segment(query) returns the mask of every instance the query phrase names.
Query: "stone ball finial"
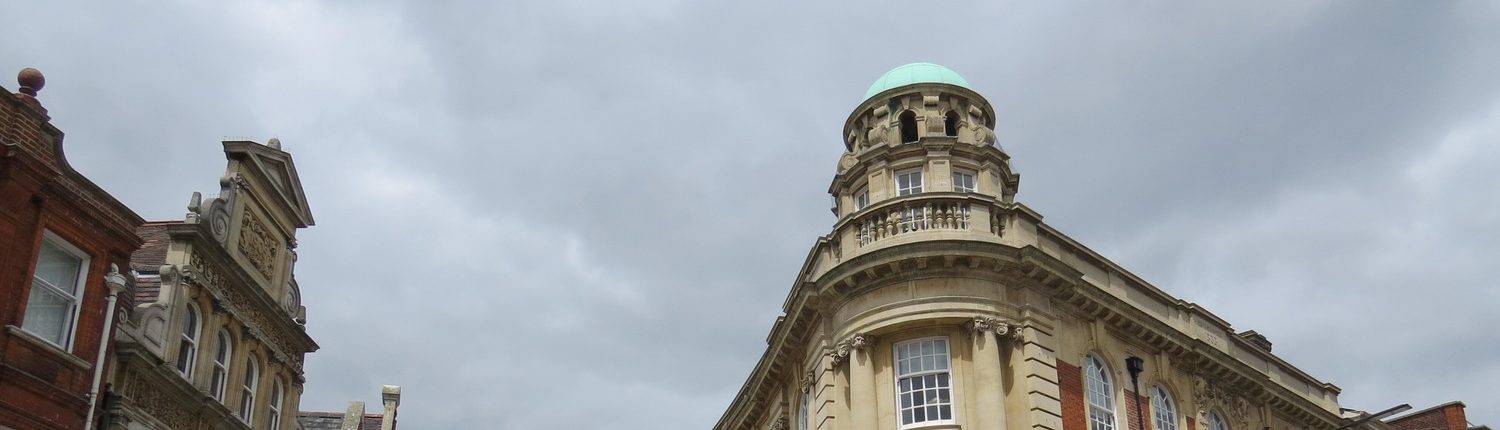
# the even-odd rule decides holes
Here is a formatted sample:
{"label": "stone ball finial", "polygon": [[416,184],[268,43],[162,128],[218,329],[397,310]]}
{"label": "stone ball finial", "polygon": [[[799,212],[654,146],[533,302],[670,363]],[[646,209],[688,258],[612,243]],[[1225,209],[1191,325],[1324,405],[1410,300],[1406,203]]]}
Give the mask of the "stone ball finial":
{"label": "stone ball finial", "polygon": [[267,141],[267,146],[274,149],[281,149],[282,145],[280,139],[273,137]]}
{"label": "stone ball finial", "polygon": [[35,97],[45,84],[45,78],[41,72],[37,69],[28,67],[21,70],[18,74],[17,79],[20,86],[19,91],[24,94]]}

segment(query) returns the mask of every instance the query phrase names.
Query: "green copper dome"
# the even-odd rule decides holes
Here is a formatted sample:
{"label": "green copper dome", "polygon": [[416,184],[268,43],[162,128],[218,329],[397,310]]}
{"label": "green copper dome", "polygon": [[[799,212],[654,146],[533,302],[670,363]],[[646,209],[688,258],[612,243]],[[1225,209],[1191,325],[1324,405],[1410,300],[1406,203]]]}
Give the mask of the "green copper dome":
{"label": "green copper dome", "polygon": [[969,83],[957,73],[943,66],[930,63],[911,63],[894,68],[875,81],[866,92],[864,99],[867,100],[876,95],[887,90],[913,84],[924,83],[944,83],[969,88]]}

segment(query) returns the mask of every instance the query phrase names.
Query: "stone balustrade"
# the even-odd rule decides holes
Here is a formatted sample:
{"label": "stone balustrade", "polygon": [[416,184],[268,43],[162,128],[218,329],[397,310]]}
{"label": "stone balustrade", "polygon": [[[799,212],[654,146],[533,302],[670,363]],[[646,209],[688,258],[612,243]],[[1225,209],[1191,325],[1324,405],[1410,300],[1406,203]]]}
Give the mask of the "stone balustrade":
{"label": "stone balustrade", "polygon": [[1002,211],[992,197],[977,194],[942,192],[909,195],[880,202],[850,215],[836,226],[836,236],[842,239],[843,254],[849,255],[861,253],[887,243],[902,243],[912,240],[968,239],[973,240],[999,241],[1002,219],[998,214]]}

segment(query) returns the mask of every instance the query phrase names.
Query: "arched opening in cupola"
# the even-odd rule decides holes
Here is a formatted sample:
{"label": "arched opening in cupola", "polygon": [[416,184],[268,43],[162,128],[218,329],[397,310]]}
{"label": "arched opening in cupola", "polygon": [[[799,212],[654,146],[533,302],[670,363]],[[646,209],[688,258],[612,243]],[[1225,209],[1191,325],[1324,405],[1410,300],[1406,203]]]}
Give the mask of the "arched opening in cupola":
{"label": "arched opening in cupola", "polygon": [[957,113],[953,111],[948,111],[945,115],[944,128],[945,132],[945,136],[954,137],[958,136],[958,124],[959,118]]}
{"label": "arched opening in cupola", "polygon": [[914,111],[907,110],[903,112],[899,117],[899,124],[902,143],[915,143],[918,139],[918,133]]}

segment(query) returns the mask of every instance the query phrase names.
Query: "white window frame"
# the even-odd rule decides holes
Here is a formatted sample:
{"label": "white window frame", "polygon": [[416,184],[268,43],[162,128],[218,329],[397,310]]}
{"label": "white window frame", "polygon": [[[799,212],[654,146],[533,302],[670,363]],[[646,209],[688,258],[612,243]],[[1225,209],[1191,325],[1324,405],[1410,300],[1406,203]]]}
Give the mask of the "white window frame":
{"label": "white window frame", "polygon": [[[973,171],[960,169],[955,169],[952,171],[953,181],[953,191],[965,193],[978,193],[977,173]],[[967,181],[970,186],[965,188],[961,188],[959,180],[961,176],[967,177]]]}
{"label": "white window frame", "polygon": [[[934,336],[908,340],[893,344],[892,349],[895,400],[897,428],[903,429],[956,423],[957,412],[955,396],[957,392],[954,382],[950,338],[942,336]],[[913,404],[909,406],[903,400],[903,396],[931,392],[940,392],[946,389],[946,401],[926,401],[920,406]],[[917,344],[918,364],[924,367],[919,370],[903,369],[902,349]],[[935,407],[939,414],[938,418],[917,421],[914,416],[908,424],[906,412],[911,411],[914,415],[917,410],[926,407]],[[907,390],[902,389],[902,380],[909,379],[916,381],[927,381],[927,377],[931,377],[935,387]],[[923,343],[940,341],[943,349],[941,356],[936,354],[936,343],[932,354],[924,354],[920,348]],[[931,358],[935,368],[928,369],[925,367],[925,358]],[[945,406],[949,416],[945,419],[941,417],[941,412]],[[940,386],[946,378],[946,387]],[[941,367],[936,365],[941,358]]]}
{"label": "white window frame", "polygon": [[[898,196],[903,196],[922,193],[924,189],[924,171],[920,168],[900,171],[895,174],[895,183]],[[907,186],[903,186],[901,182],[903,177],[911,176],[915,178],[915,182],[908,181]]]}
{"label": "white window frame", "polygon": [[269,393],[267,430],[280,430],[282,404],[284,396],[281,384],[279,379],[274,379],[271,392]]}
{"label": "white window frame", "polygon": [[1086,355],[1084,371],[1085,399],[1088,418],[1089,430],[1115,430],[1119,428],[1115,406],[1116,402],[1113,380],[1108,366],[1094,354]]}
{"label": "white window frame", "polygon": [[[32,263],[32,284],[23,313],[22,329],[31,334],[68,352],[72,352],[73,343],[76,337],[77,327],[83,296],[86,291],[87,279],[91,258],[86,252],[50,231],[44,230],[42,245],[38,248],[35,259]],[[35,319],[26,317],[34,314],[31,301],[38,293],[38,288],[42,288],[45,292],[57,295],[68,300],[71,308],[64,317],[64,325],[58,338],[40,333],[32,323]],[[62,252],[78,259],[78,273],[73,286],[73,293],[69,294],[60,286],[54,285],[49,281],[38,277],[36,264],[40,263],[42,247],[51,246]]]}
{"label": "white window frame", "polygon": [[869,206],[869,196],[868,187],[862,187],[854,193],[854,210],[857,211],[861,210]]}
{"label": "white window frame", "polygon": [[229,380],[229,364],[232,360],[233,352],[232,339],[226,330],[220,329],[218,333],[218,343],[214,358],[210,386],[211,394],[214,398],[222,403],[226,401],[227,387]]}
{"label": "white window frame", "polygon": [[258,365],[255,359],[255,354],[247,354],[246,361],[246,371],[242,387],[242,392],[239,411],[241,420],[248,425],[253,425],[253,415],[256,392],[258,388]]}
{"label": "white window frame", "polygon": [[[202,313],[198,310],[196,305],[190,302],[186,304],[184,317],[180,329],[180,337],[177,361],[177,369],[185,379],[191,380],[194,376],[199,346],[199,339],[201,339],[203,326]],[[190,322],[189,316],[193,317]]]}
{"label": "white window frame", "polygon": [[1219,413],[1215,411],[1210,411],[1208,415],[1207,430],[1230,430],[1231,428]]}
{"label": "white window frame", "polygon": [[1153,414],[1153,418],[1154,430],[1178,430],[1178,416],[1175,402],[1170,393],[1165,390],[1161,385],[1154,385],[1152,389],[1151,402],[1151,407]]}

